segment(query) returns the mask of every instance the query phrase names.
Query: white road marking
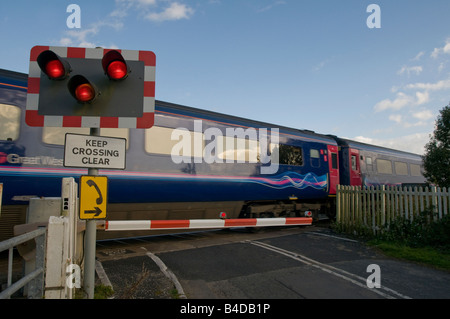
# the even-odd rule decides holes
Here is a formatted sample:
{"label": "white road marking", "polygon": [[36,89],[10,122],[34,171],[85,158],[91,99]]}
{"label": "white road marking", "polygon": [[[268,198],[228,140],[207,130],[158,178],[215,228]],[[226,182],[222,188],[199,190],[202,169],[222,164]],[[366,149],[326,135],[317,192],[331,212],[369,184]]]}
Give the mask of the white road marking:
{"label": "white road marking", "polygon": [[142,247],[140,247],[146,251],[146,255],[152,259],[159,267],[162,272],[174,283],[176,289],[177,289],[179,296],[179,298],[183,299],[187,298],[181,285],[174,273],[169,269],[168,268],[161,259],[152,253],[148,251],[147,250],[146,248]]}
{"label": "white road marking", "polygon": [[248,243],[283,255],[308,265],[317,268],[330,274],[334,275],[352,283],[358,286],[369,290],[386,298],[391,299],[400,298],[407,299],[411,299],[411,298],[398,292],[391,289],[383,286],[380,288],[369,288],[366,283],[366,278],[361,277],[338,268],[325,264],[319,262],[303,255],[261,242],[255,241],[244,241],[244,243]]}
{"label": "white road marking", "polygon": [[318,235],[328,237],[345,241],[353,242],[357,243],[359,241],[341,237],[335,236],[319,232],[304,232],[305,234]]}

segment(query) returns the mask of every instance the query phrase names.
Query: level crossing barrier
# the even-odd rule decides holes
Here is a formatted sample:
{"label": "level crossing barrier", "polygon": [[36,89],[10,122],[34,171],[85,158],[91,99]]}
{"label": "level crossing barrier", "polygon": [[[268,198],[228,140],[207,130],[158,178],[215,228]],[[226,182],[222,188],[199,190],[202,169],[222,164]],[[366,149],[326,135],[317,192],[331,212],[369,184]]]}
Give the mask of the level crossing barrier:
{"label": "level crossing barrier", "polygon": [[231,219],[204,219],[182,220],[137,220],[115,221],[105,221],[103,225],[105,231],[156,230],[171,230],[194,229],[214,229],[240,227],[261,227],[282,226],[311,225],[313,219],[309,217],[294,217],[290,218],[253,218]]}

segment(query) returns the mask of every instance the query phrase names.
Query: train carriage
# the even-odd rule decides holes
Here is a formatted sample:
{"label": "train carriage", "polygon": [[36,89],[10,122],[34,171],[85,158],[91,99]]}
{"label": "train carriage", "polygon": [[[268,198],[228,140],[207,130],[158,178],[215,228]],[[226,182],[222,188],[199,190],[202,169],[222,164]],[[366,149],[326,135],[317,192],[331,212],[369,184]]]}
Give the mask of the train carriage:
{"label": "train carriage", "polygon": [[[358,185],[417,183],[425,181],[420,172],[420,156],[355,142],[306,130],[300,130],[160,101],[155,102],[155,125],[149,129],[100,129],[100,135],[126,138],[126,170],[100,170],[98,174],[108,176],[108,220],[153,219],[215,219],[225,214],[227,218],[295,217],[313,213],[315,218],[332,217],[337,184]],[[31,127],[25,124],[27,75],[0,69],[0,181],[3,185],[3,206],[0,218],[0,240],[12,236],[12,225],[26,222],[26,208],[31,197],[59,197],[61,192],[61,178],[72,176],[78,181],[79,177],[87,174],[87,169],[63,167],[65,133],[89,134],[89,128]],[[383,169],[383,160],[390,160],[395,170],[391,175]],[[396,162],[407,163],[406,174],[403,165]],[[116,236],[110,233],[99,236]]]}
{"label": "train carriage", "polygon": [[422,172],[422,159],[419,155],[383,147],[371,145],[346,139],[335,137],[340,147],[340,158],[341,166],[340,184],[344,185],[359,186],[364,186],[368,187],[382,185],[396,186],[409,185],[420,185],[426,182]]}

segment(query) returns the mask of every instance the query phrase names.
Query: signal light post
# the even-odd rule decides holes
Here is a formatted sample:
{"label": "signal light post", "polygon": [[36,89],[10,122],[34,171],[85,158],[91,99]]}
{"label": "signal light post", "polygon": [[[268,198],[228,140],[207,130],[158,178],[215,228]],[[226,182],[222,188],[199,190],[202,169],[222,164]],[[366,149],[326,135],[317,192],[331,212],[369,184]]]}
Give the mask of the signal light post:
{"label": "signal light post", "polygon": [[[155,88],[155,74],[156,58],[154,53],[150,51],[119,50],[61,47],[36,46],[31,49],[30,56],[30,66],[25,120],[29,126],[52,127],[88,127],[93,138],[100,135],[100,128],[149,128],[153,126],[154,120]],[[96,237],[96,213],[92,218],[86,220],[85,243],[85,251],[84,288],[89,299],[94,298]],[[92,164],[88,169],[89,176],[98,176],[98,166]]]}

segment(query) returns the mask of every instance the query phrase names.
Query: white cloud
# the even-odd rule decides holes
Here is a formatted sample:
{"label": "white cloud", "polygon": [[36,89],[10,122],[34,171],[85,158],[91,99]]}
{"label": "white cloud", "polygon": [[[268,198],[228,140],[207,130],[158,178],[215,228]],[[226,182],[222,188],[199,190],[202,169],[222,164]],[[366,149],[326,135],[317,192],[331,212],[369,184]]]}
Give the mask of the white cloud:
{"label": "white cloud", "polygon": [[314,72],[318,72],[326,66],[331,60],[332,59],[327,59],[325,60],[324,60],[317,64],[313,69]]}
{"label": "white cloud", "polygon": [[397,123],[401,123],[402,121],[402,115],[397,114],[397,115],[396,115],[393,114],[389,116],[389,120],[393,121]]}
{"label": "white cloud", "polygon": [[420,121],[410,122],[406,120],[405,121],[406,114],[403,115],[399,114],[393,114],[389,115],[388,119],[394,122],[398,125],[395,127],[401,127],[405,128],[418,127],[430,125],[432,124],[427,120],[429,120],[434,117],[433,116],[432,112],[428,110],[422,110],[424,111],[419,111],[411,113],[412,117],[419,120]]}
{"label": "white cloud", "polygon": [[417,101],[416,101],[415,105],[421,105],[426,103],[430,100],[429,93],[427,92],[416,92],[416,97]]}
{"label": "white cloud", "polygon": [[258,12],[264,12],[269,10],[276,6],[282,5],[286,4],[286,1],[278,0],[280,1],[276,1],[273,3],[258,10]]}
{"label": "white cloud", "polygon": [[428,92],[416,92],[415,96],[408,95],[402,92],[397,92],[397,96],[394,100],[388,99],[383,100],[379,102],[374,106],[374,110],[377,112],[388,110],[399,110],[407,106],[414,106],[423,104],[429,101],[429,96]]}
{"label": "white cloud", "polygon": [[422,58],[421,57],[426,53],[422,51],[418,53],[412,60],[413,61],[418,61]]}
{"label": "white cloud", "polygon": [[74,29],[66,32],[66,36],[60,39],[59,44],[63,46],[69,46],[90,47],[95,47],[96,45],[92,42],[88,41],[88,37],[98,34],[100,27],[99,23],[88,28],[78,29]]}
{"label": "white cloud", "polygon": [[[105,28],[111,28],[117,31],[124,27],[125,19],[133,10],[138,16],[143,17],[151,21],[171,21],[183,19],[189,19],[195,11],[190,7],[173,0],[116,0],[114,9],[99,21],[81,29],[73,29],[65,32],[63,36],[57,41],[59,45],[66,46],[92,47],[103,46],[103,47],[116,48],[115,44],[106,45],[96,42],[93,38]],[[154,12],[162,5],[167,6],[164,10],[158,13]]]}
{"label": "white cloud", "polygon": [[435,91],[447,89],[450,89],[450,79],[446,79],[448,80],[442,80],[435,83],[419,83],[409,84],[404,87],[407,89],[418,89],[422,90]]}
{"label": "white cloud", "polygon": [[414,66],[410,67],[404,66],[397,72],[400,76],[401,75],[406,73],[409,77],[411,73],[416,73],[414,74],[418,75],[423,71],[423,67],[421,66]]}
{"label": "white cloud", "polygon": [[155,13],[153,12],[146,15],[146,19],[158,22],[176,20],[185,19],[189,19],[193,15],[194,11],[193,9],[185,5],[186,4],[181,4],[177,2],[173,2],[172,4],[163,11],[159,13]]}
{"label": "white cloud", "polygon": [[391,92],[395,93],[401,88],[404,90],[416,90],[415,96],[409,95],[403,92],[398,92],[396,98],[392,100],[390,99],[386,99],[379,102],[374,106],[374,110],[377,112],[388,110],[398,110],[403,108],[406,106],[413,106],[422,105],[430,101],[430,92],[436,91],[449,90],[450,88],[450,79],[445,80],[441,80],[433,83],[428,83],[420,82],[408,84],[401,87],[395,87],[391,88]]}
{"label": "white cloud", "polygon": [[423,121],[429,120],[433,118],[434,118],[434,114],[429,110],[422,110],[424,111],[419,111],[412,114],[413,117],[418,119],[421,120],[425,120]]}
{"label": "white cloud", "polygon": [[435,48],[431,54],[431,57],[436,58],[440,55],[443,54],[450,54],[450,38],[446,40],[446,44],[441,48]]}

